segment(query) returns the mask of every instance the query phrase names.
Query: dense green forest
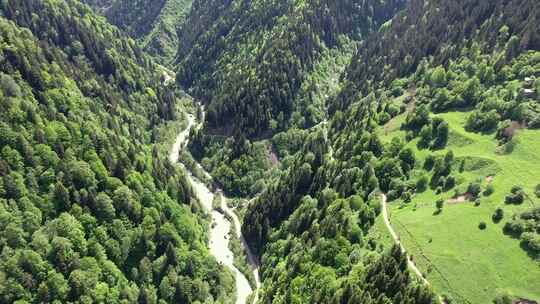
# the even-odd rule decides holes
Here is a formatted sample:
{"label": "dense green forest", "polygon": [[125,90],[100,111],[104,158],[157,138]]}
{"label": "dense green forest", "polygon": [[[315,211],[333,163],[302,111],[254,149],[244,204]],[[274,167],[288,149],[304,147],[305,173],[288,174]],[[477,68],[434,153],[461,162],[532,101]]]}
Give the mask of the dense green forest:
{"label": "dense green forest", "polygon": [[[529,278],[540,278],[535,260],[539,255],[538,220],[534,189],[540,179],[525,166],[535,166],[536,157],[524,159],[520,151],[527,148],[534,155],[533,142],[538,142],[536,129],[540,120],[539,94],[540,76],[538,33],[539,4],[534,1],[410,1],[406,7],[376,33],[359,43],[358,50],[344,74],[338,95],[328,102],[330,114],[328,136],[324,137],[325,125],[315,128],[292,159],[286,161],[280,178],[269,181],[267,188],[246,211],[243,232],[263,257],[264,299],[287,302],[296,297],[301,303],[330,301],[324,296],[331,294],[345,302],[349,300],[345,291],[352,282],[363,287],[362,277],[353,277],[354,267],[366,268],[377,246],[372,233],[380,207],[379,190],[401,209],[408,210],[412,221],[417,207],[432,205],[431,221],[436,225],[437,215],[455,211],[458,206],[444,207],[447,202],[459,202],[462,197],[472,201],[473,206],[483,206],[478,213],[483,220],[470,226],[482,230],[493,220],[494,230],[494,243],[511,236],[519,240],[508,257],[534,266]],[[441,274],[442,283],[436,285],[448,301],[467,302],[482,296],[472,287],[476,274],[471,273],[469,286],[456,288]],[[472,158],[466,147],[475,141],[456,133],[457,127],[473,138],[476,134],[497,148],[486,153],[505,156],[502,160],[491,161],[491,156]],[[533,285],[505,282],[514,287],[519,285],[521,296],[539,297]],[[293,129],[285,133],[286,142],[294,143],[299,131]],[[490,264],[500,248],[494,245],[494,253],[484,251]],[[479,300],[487,303],[495,298],[496,292],[490,289],[487,293],[490,299]],[[512,292],[495,300],[500,301],[520,295]],[[465,116],[463,123],[458,125],[452,119]],[[497,201],[504,191],[508,193],[503,201]],[[428,271],[437,265],[428,261]],[[527,255],[520,254],[520,247],[525,248]],[[468,250],[475,251],[477,244],[472,244]],[[463,222],[455,217],[450,223]],[[516,179],[512,171],[524,177]],[[327,282],[315,287],[314,282]],[[415,254],[424,255],[422,251],[415,250]],[[499,190],[494,185],[508,187]]]}
{"label": "dense green forest", "polygon": [[211,1],[194,1],[193,8],[180,32],[180,45],[178,55],[178,81],[189,89],[193,95],[208,104],[207,128],[219,134],[231,135],[237,132],[249,137],[263,136],[288,128],[295,107],[299,102],[298,97],[301,86],[313,70],[325,48],[345,47],[348,39],[361,39],[387,21],[404,4],[404,0],[378,1],[357,1],[349,0],[327,1],[256,1],[236,0],[232,1],[215,0]]}
{"label": "dense green forest", "polygon": [[139,0],[135,1],[129,0],[81,0],[92,7],[98,12],[106,17],[109,22],[118,27],[127,34],[140,42],[140,46],[157,61],[161,63],[166,64],[174,59],[179,42],[177,34],[178,29],[190,9],[192,0]]}
{"label": "dense green forest", "polygon": [[[264,303],[508,303],[540,301],[540,53],[540,2],[533,0],[157,0],[3,0],[0,5],[0,141],[0,303],[233,303],[242,302],[233,266],[224,266],[212,249],[216,219],[205,211],[193,176],[198,176],[209,192],[226,193],[225,204],[240,218],[242,237],[229,230],[234,260],[254,288],[257,268],[262,286],[248,298]],[[173,165],[167,157],[174,140],[184,129],[190,144],[179,157],[185,166]],[[224,214],[220,197],[209,204]],[[253,251],[261,265],[243,259]],[[251,249],[243,253],[244,239]]]}
{"label": "dense green forest", "polygon": [[208,105],[204,131],[195,138],[190,150],[223,186],[230,193],[243,196],[260,192],[268,178],[275,175],[271,170],[272,161],[267,157],[273,146],[268,143],[245,143],[246,139],[271,139],[273,134],[286,131],[292,128],[305,129],[320,123],[326,119],[326,103],[339,87],[338,80],[342,71],[348,64],[356,47],[356,42],[376,30],[404,5],[404,1],[368,1],[361,3],[354,1],[257,1],[199,1],[193,3],[193,8],[180,32],[181,41],[178,54],[178,81],[194,95]]}
{"label": "dense green forest", "polygon": [[161,86],[159,70],[134,42],[93,14],[90,9],[76,1],[9,0],[2,2],[0,13],[0,100],[3,110],[0,116],[0,303],[138,303],[214,301],[225,302],[233,297],[233,277],[209,255],[206,246],[208,224],[182,171],[168,162],[159,129],[165,122],[182,117],[176,109],[181,95],[174,88]]}

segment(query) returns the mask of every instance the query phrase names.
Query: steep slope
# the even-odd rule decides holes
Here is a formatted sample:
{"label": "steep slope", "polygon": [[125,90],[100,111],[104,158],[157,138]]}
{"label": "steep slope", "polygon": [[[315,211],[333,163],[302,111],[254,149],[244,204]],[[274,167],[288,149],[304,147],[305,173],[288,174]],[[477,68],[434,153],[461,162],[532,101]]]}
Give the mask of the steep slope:
{"label": "steep slope", "polygon": [[[437,292],[457,302],[474,303],[488,303],[494,300],[525,298],[538,301],[540,294],[533,282],[540,278],[538,266],[538,234],[533,233],[535,225],[535,207],[539,203],[534,193],[540,179],[537,173],[540,112],[539,51],[538,37],[540,5],[537,1],[411,1],[407,8],[359,48],[344,76],[343,90],[331,106],[331,113],[338,117],[364,104],[371,104],[370,116],[380,139],[385,147],[404,147],[415,160],[411,171],[398,170],[389,164],[375,168],[380,189],[388,194],[394,226]],[[345,144],[356,126],[345,119],[334,132],[338,139],[336,149]],[[341,159],[351,159],[346,153]]]}
{"label": "steep slope", "polygon": [[[452,303],[504,303],[522,298],[537,301],[540,296],[535,282],[540,278],[538,266],[537,201],[533,195],[540,179],[536,169],[538,161],[540,68],[538,37],[540,4],[536,1],[411,1],[406,8],[374,34],[359,44],[357,53],[343,75],[340,94],[331,100],[328,135],[324,123],[301,136],[294,129],[284,133],[282,143],[287,141],[294,156],[286,158],[280,178],[271,182],[263,193],[248,206],[242,228],[247,239],[261,254],[265,301],[336,302],[370,303],[366,295],[389,299],[395,303],[403,303],[379,280],[377,292],[372,291],[364,279],[374,275],[368,264],[385,257],[376,254],[386,231],[376,231],[378,221],[382,221],[379,208],[380,192],[388,194],[392,226],[398,231],[403,243],[438,294]],[[400,283],[400,297],[407,297],[408,284]],[[336,295],[331,301],[326,294]],[[351,295],[365,297],[359,300]]]}
{"label": "steep slope", "polygon": [[0,9],[0,103],[3,110],[0,114],[0,303],[96,302],[119,303],[135,303],[215,301],[226,303],[233,299],[233,277],[210,256],[206,248],[208,223],[204,218],[182,171],[167,162],[164,138],[168,133],[160,126],[177,117],[178,92],[172,87],[162,86],[156,65],[135,45],[77,1],[37,0],[3,0]]}
{"label": "steep slope", "polygon": [[208,104],[207,130],[227,135],[241,133],[249,137],[267,135],[279,130],[288,129],[294,110],[298,103],[299,89],[320,59],[320,55],[325,48],[347,47],[347,39],[361,39],[392,17],[404,4],[402,0],[382,1],[375,0],[361,2],[348,0],[330,1],[253,1],[237,0],[231,1],[214,0],[210,1],[195,1],[184,26],[180,32],[180,43],[178,63],[178,81],[191,90],[192,94]]}
{"label": "steep slope", "polygon": [[101,1],[89,0],[82,0],[86,3],[93,7],[107,18],[109,22],[117,26],[132,37],[140,41],[142,48],[160,62],[166,64],[170,62],[174,57],[178,48],[179,41],[177,35],[178,28],[183,22],[185,17],[190,10],[192,0],[161,0],[157,1],[141,0],[136,1],[116,0]]}
{"label": "steep slope", "polygon": [[[378,89],[381,84],[388,85],[395,79],[414,73],[422,60],[433,57],[433,64],[448,64],[449,60],[459,57],[464,47],[469,47],[475,42],[480,51],[488,53],[498,48],[503,48],[510,37],[517,36],[511,47],[493,65],[498,68],[513,58],[521,51],[529,49],[540,49],[540,38],[538,34],[540,26],[537,1],[483,1],[479,0],[463,2],[455,1],[434,1],[412,0],[406,9],[393,19],[380,34],[374,35],[364,42],[346,73],[345,87],[339,99],[339,103],[336,107],[342,109],[351,102],[357,101],[361,95],[365,95]],[[504,33],[499,32],[505,26]]]}

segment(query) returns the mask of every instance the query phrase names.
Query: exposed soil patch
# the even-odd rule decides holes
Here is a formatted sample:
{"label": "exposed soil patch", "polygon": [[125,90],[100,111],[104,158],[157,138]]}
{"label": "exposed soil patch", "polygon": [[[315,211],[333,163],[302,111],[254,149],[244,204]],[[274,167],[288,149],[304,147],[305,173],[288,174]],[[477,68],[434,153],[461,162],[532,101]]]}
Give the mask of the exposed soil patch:
{"label": "exposed soil patch", "polygon": [[270,145],[269,151],[268,152],[268,156],[270,161],[273,167],[279,165],[279,159],[273,145]]}
{"label": "exposed soil patch", "polygon": [[452,198],[448,200],[447,201],[448,204],[454,204],[463,203],[468,201],[472,198],[473,198],[472,194],[468,193],[465,193],[465,194],[458,196],[454,198]]}
{"label": "exposed soil patch", "polygon": [[494,178],[494,176],[487,176],[485,179],[486,182],[488,183],[492,183],[492,182]]}

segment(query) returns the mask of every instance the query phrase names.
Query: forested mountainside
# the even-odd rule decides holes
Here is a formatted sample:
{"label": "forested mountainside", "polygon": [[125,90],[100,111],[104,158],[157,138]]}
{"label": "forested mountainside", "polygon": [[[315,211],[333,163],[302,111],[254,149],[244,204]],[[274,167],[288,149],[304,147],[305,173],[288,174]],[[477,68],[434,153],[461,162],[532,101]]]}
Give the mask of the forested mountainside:
{"label": "forested mountainside", "polygon": [[140,41],[141,47],[158,61],[162,63],[167,63],[174,59],[178,46],[178,38],[177,34],[178,28],[182,23],[190,8],[192,0],[139,0],[135,1],[129,0],[82,0],[107,18],[109,22],[117,26],[132,37]]}
{"label": "forested mountainside", "polygon": [[359,43],[357,52],[344,72],[338,96],[329,101],[329,123],[316,126],[306,133],[291,129],[272,139],[275,149],[286,151],[279,177],[268,180],[266,190],[247,207],[242,229],[246,237],[262,256],[261,276],[264,282],[263,299],[267,302],[313,302],[380,303],[386,301],[400,303],[429,301],[424,292],[396,278],[397,290],[386,284],[392,280],[380,278],[373,291],[371,268],[375,260],[391,266],[386,256],[377,253],[380,244],[388,246],[380,235],[388,234],[381,219],[380,193],[384,193],[390,202],[393,223],[423,273],[448,303],[511,303],[513,298],[540,300],[539,290],[532,281],[539,280],[540,236],[538,232],[538,215],[540,180],[537,170],[540,130],[540,58],[538,32],[540,25],[540,3],[536,1],[478,1],[410,1],[406,7],[376,33]]}
{"label": "forested mountainside", "polygon": [[[295,108],[299,102],[299,90],[318,62],[325,48],[345,47],[348,40],[357,40],[365,37],[393,16],[404,4],[404,0],[378,1],[357,1],[349,0],[327,1],[318,0],[308,1],[279,1],[213,0],[209,1],[194,1],[191,12],[180,32],[180,43],[178,55],[178,79],[194,96],[203,100],[208,106],[207,127],[221,134],[241,133],[249,137],[259,136],[288,128]],[[308,117],[306,108],[296,114]]]}
{"label": "forested mountainside", "polygon": [[[5,0],[0,2],[0,183],[0,303],[240,303],[370,303],[536,303],[540,301],[540,4],[537,0],[157,0]],[[186,166],[174,166],[166,156],[173,150]]]}
{"label": "forested mountainside", "polygon": [[434,1],[412,0],[404,11],[394,18],[380,34],[372,36],[363,43],[347,71],[345,86],[339,99],[342,105],[358,100],[359,96],[366,95],[384,85],[388,86],[393,80],[414,73],[422,60],[432,57],[432,64],[448,65],[450,60],[461,57],[464,48],[473,46],[478,52],[489,53],[504,48],[511,37],[512,39],[505,53],[499,53],[498,60],[492,63],[492,68],[500,69],[503,64],[509,62],[525,49],[540,50],[539,23],[540,14],[537,1],[483,1],[479,0],[469,1]]}
{"label": "forested mountainside", "polygon": [[182,118],[178,109],[181,93],[160,83],[161,73],[149,57],[136,45],[78,1],[36,0],[10,0],[1,2],[0,12],[0,177],[0,303],[156,303],[160,301],[181,303],[212,302],[229,303],[234,297],[233,275],[208,254],[206,233],[208,224],[182,171],[167,161],[165,136],[171,136],[161,126],[174,126],[169,121]]}

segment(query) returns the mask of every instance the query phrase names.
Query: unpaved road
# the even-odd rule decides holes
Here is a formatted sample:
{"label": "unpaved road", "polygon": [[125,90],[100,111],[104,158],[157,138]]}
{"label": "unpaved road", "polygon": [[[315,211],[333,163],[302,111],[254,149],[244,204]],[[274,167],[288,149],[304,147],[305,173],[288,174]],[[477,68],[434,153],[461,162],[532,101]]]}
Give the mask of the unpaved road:
{"label": "unpaved road", "polygon": [[[202,182],[195,177],[192,173],[188,171],[187,177],[193,188],[197,197],[212,218],[209,248],[211,254],[215,257],[217,261],[231,269],[235,276],[237,296],[236,304],[246,304],[249,296],[253,291],[247,279],[234,265],[234,256],[232,252],[229,248],[229,235],[231,223],[225,215],[213,209],[212,204],[215,195],[224,195],[220,192],[215,194]],[[229,217],[232,218],[236,228],[236,233],[248,256],[248,262],[252,268],[256,280],[255,303],[258,297],[258,291],[260,284],[258,271],[259,267],[258,261],[249,248],[241,232],[241,225],[239,220],[235,213],[227,206],[225,197],[222,197],[222,208]],[[195,117],[190,114],[187,117],[188,125],[177,137],[171,149],[169,156],[169,160],[173,163],[178,163],[180,151],[186,146],[191,129],[196,128],[200,128],[202,124],[197,124]],[[199,164],[198,165],[206,176],[210,176]]]}
{"label": "unpaved road", "polygon": [[[386,226],[395,242],[395,243],[399,245],[401,249],[401,251],[406,253],[406,251],[404,247],[400,241],[398,236],[392,227],[389,220],[387,208],[387,196],[384,194],[382,194],[381,202],[383,218]],[[425,285],[431,285],[424,277],[413,261],[411,260],[409,255],[407,254],[407,261],[409,266],[422,281]]]}
{"label": "unpaved road", "polygon": [[257,303],[258,297],[258,291],[260,288],[259,266],[259,262],[257,258],[251,250],[244,237],[241,230],[241,224],[239,219],[234,210],[230,208],[227,204],[227,198],[223,195],[222,191],[218,191],[219,195],[221,195],[221,207],[224,212],[232,219],[235,227],[235,231],[236,235],[240,241],[243,248],[247,254],[248,262],[252,268],[256,286],[254,300],[253,298],[253,303]]}

